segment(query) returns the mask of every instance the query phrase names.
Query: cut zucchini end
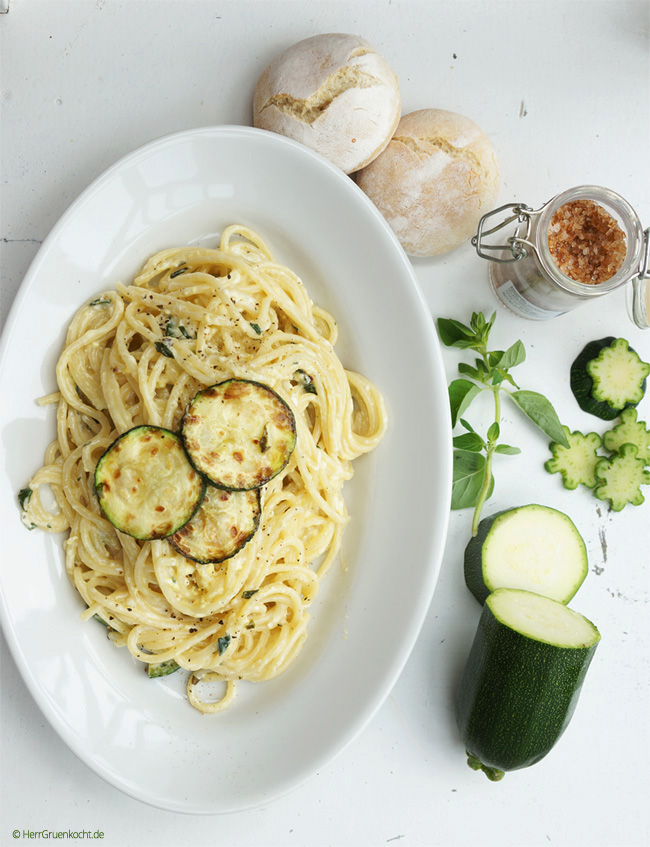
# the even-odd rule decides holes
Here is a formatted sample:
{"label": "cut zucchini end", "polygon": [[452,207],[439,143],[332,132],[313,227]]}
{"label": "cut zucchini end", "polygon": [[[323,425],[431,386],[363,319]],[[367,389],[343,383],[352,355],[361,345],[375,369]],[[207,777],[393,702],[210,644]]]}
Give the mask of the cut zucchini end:
{"label": "cut zucchini end", "polygon": [[588,343],[574,361],[570,371],[570,383],[571,389],[581,409],[604,420],[614,420],[622,409],[636,405],[642,398],[646,389],[646,378],[650,372],[650,365],[642,361],[636,352],[625,339],[609,336]]}
{"label": "cut zucchini end", "polygon": [[570,649],[594,647],[600,640],[600,633],[591,621],[559,602],[535,593],[518,589],[500,588],[493,592],[486,600],[486,604],[496,619],[503,625],[527,638],[557,647]]}
{"label": "cut zucchini end", "polygon": [[616,410],[621,410],[628,406],[636,406],[645,394],[646,378],[650,372],[650,364],[642,361],[636,351],[630,348],[626,339],[617,338],[610,344],[602,348],[597,357],[586,364],[586,369],[593,382],[592,395],[597,400],[606,403]]}
{"label": "cut zucchini end", "polygon": [[288,404],[271,387],[255,381],[233,378],[211,386],[199,392],[189,404],[181,422],[181,432],[186,451],[197,470],[217,487],[228,490],[251,490],[262,487],[281,472],[287,465],[295,447],[297,435],[295,418]]}
{"label": "cut zucchini end", "polygon": [[588,574],[588,556],[584,541],[572,520],[565,514],[549,507],[536,504],[529,504],[500,512],[481,521],[478,534],[468,544],[465,553],[465,582],[479,602],[483,603],[490,593],[500,588],[516,588],[547,596],[562,603],[569,603]]}
{"label": "cut zucchini end", "polygon": [[128,430],[116,439],[99,459],[95,469],[94,486],[99,503],[106,517],[118,530],[139,540],[152,540],[165,538],[177,531],[189,520],[198,508],[204,496],[206,483],[189,462],[179,436],[170,430],[151,425],[141,425]]}

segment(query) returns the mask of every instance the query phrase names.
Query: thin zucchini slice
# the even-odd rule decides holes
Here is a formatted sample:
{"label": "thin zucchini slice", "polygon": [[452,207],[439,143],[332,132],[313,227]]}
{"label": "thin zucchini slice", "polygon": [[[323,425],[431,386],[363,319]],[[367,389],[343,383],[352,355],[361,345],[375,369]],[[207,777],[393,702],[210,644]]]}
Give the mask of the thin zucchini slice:
{"label": "thin zucchini slice", "polygon": [[508,771],[531,766],[547,755],[559,739],[571,720],[587,670],[600,640],[600,633],[590,621],[557,601],[525,591],[502,588],[490,595],[486,600],[457,694],[456,709],[457,722],[466,748],[470,767],[483,770],[490,779],[499,779]]}
{"label": "thin zucchini slice", "polygon": [[593,489],[597,483],[595,468],[601,457],[597,453],[598,448],[602,446],[602,440],[597,433],[589,433],[585,435],[579,431],[570,432],[569,427],[563,426],[569,448],[553,441],[549,446],[552,456],[544,465],[545,469],[550,473],[558,473],[562,475],[564,487],[570,490],[576,489],[580,484]]}
{"label": "thin zucchini slice", "polygon": [[95,489],[101,508],[108,519],[118,530],[140,540],[161,539],[173,534],[187,522],[198,508],[204,496],[206,483],[189,462],[179,436],[164,428],[148,425],[136,426],[118,437],[99,459],[95,472]]}
{"label": "thin zucchini slice", "polygon": [[637,420],[637,410],[633,408],[627,408],[621,412],[619,424],[603,434],[603,446],[610,452],[618,452],[623,444],[632,444],[638,447],[637,458],[643,460],[646,464],[650,464],[650,432],[647,428],[645,422]]}
{"label": "thin zucchini slice", "polygon": [[630,405],[637,405],[644,396],[646,378],[650,372],[650,364],[643,362],[635,351],[629,348],[627,340],[618,337],[609,346],[602,348],[598,356],[587,363],[586,369],[593,381],[592,395],[596,400],[608,403],[612,408],[620,410]]}
{"label": "thin zucchini slice", "polygon": [[261,509],[260,489],[241,491],[231,491],[220,489],[209,485],[201,506],[190,520],[177,532],[168,539],[172,546],[183,556],[202,564],[221,562],[235,555],[254,535],[259,525]]}
{"label": "thin zucchini slice", "polygon": [[484,603],[489,594],[499,588],[522,589],[546,596],[562,603],[568,603],[582,584],[588,572],[588,558],[584,541],[571,519],[563,513],[552,508],[535,504],[531,504],[499,512],[480,521],[477,534],[467,545],[464,558],[464,572],[466,585],[480,603]]}
{"label": "thin zucchini slice", "polygon": [[181,425],[182,438],[188,454],[196,469],[217,487],[230,490],[249,490],[261,487],[280,472],[288,463],[296,443],[296,427],[294,415],[285,401],[269,386],[253,381],[233,378],[204,389],[195,396],[186,409]]}
{"label": "thin zucchini slice", "polygon": [[594,493],[599,500],[609,500],[612,510],[620,511],[629,503],[636,506],[642,504],[645,499],[640,486],[650,484],[650,471],[644,469],[645,463],[644,458],[638,458],[638,446],[631,444],[622,444],[618,453],[608,459],[604,458],[597,464],[595,471],[598,483]]}

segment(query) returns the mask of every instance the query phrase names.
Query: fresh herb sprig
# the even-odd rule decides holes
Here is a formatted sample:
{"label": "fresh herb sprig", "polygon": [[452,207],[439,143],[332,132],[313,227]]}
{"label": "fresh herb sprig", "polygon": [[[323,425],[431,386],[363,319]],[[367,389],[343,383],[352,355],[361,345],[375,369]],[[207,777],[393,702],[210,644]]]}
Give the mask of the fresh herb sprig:
{"label": "fresh herb sprig", "polygon": [[[453,475],[451,509],[474,508],[472,535],[476,535],[483,506],[492,493],[494,486],[492,467],[494,454],[513,455],[521,452],[519,448],[499,442],[501,431],[501,397],[506,394],[524,414],[553,441],[568,446],[562,425],[550,401],[543,394],[519,388],[509,371],[526,360],[524,344],[519,340],[505,350],[488,350],[490,332],[495,322],[496,312],[487,320],[482,312],[474,312],[468,326],[456,320],[444,318],[437,319],[440,340],[445,346],[471,350],[478,354],[473,365],[462,362],[457,367],[464,378],[454,379],[449,386],[449,399],[453,429],[459,423],[467,432],[453,437]],[[478,434],[463,416],[474,399],[483,391],[491,391],[494,401],[494,420],[488,428],[485,438]]]}

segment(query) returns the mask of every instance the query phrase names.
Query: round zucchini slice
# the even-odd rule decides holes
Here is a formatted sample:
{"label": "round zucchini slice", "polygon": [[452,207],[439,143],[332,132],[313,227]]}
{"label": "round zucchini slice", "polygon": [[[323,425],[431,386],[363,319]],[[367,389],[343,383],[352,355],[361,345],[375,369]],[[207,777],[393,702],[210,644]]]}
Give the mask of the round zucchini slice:
{"label": "round zucchini slice", "polygon": [[101,508],[108,519],[118,530],[140,540],[161,539],[173,534],[187,523],[201,504],[206,488],[205,481],[188,460],[180,438],[177,434],[158,426],[142,425],[133,428],[118,437],[99,459],[95,472],[95,489]]}
{"label": "round zucchini slice", "polygon": [[588,558],[585,543],[574,523],[566,514],[552,508],[536,504],[528,505],[504,510],[481,520],[476,536],[469,541],[464,553],[464,572],[466,585],[482,605],[490,593],[501,587],[526,590],[549,597],[564,604],[570,601],[584,581],[588,572]]}
{"label": "round zucchini slice", "polygon": [[216,563],[226,560],[236,554],[254,535],[259,525],[261,509],[260,489],[241,491],[229,491],[208,486],[203,502],[192,518],[177,532],[168,539],[172,546],[182,555],[201,564]]}
{"label": "round zucchini slice", "polygon": [[636,407],[645,394],[650,365],[642,361],[634,348],[630,347],[627,340],[609,336],[588,343],[572,364],[570,372],[570,387],[581,409],[604,420],[614,420],[624,408]]}
{"label": "round zucchini slice", "polygon": [[288,463],[296,443],[296,425],[294,415],[285,401],[267,385],[253,381],[233,378],[209,387],[199,392],[188,405],[181,424],[181,432],[185,448],[196,469],[218,488],[241,491],[259,488],[279,473]]}

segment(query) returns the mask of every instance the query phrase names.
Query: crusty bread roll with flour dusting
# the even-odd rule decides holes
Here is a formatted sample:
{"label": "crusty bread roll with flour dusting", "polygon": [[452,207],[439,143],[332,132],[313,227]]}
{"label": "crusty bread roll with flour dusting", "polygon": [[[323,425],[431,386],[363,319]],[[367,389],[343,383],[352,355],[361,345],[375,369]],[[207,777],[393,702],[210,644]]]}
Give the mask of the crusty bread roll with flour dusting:
{"label": "crusty bread roll with flour dusting", "polygon": [[430,256],[442,254],[456,248],[474,235],[482,215],[494,208],[499,186],[499,164],[490,140],[474,122],[464,116],[444,110],[424,109],[403,116],[389,145],[374,161],[356,175],[356,182],[381,211],[407,253],[413,256]]}
{"label": "crusty bread roll with flour dusting", "polygon": [[275,58],[262,74],[255,89],[253,108],[254,126],[290,137],[315,150],[347,173],[352,173],[372,161],[387,145],[394,132],[400,118],[400,95],[397,77],[386,61],[368,42],[354,35],[332,33],[323,34],[300,41]]}

